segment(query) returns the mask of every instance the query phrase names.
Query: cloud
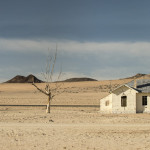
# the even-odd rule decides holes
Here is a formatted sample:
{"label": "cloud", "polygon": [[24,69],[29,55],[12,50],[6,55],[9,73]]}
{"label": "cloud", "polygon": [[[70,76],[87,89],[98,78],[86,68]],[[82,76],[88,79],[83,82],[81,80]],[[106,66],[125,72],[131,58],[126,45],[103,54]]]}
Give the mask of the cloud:
{"label": "cloud", "polygon": [[3,51],[10,51],[29,52],[34,51],[36,52],[47,53],[48,49],[48,48],[53,49],[57,48],[56,47],[56,43],[58,46],[58,50],[66,52],[83,53],[97,53],[104,52],[109,54],[114,53],[129,53],[133,55],[144,55],[150,54],[150,50],[149,52],[150,46],[150,42],[83,42],[64,40],[59,41],[53,40],[30,40],[10,39],[2,39],[1,37],[0,42],[1,47],[0,50]]}
{"label": "cloud", "polygon": [[[58,73],[62,62],[62,70],[65,74],[63,77],[63,79],[74,77],[85,77],[85,76],[94,78],[99,79],[112,79],[124,77],[136,74],[137,73],[149,73],[149,70],[148,70],[150,62],[150,42],[83,42],[64,40],[59,41],[51,40],[34,40],[4,39],[0,39],[0,52],[2,52],[0,56],[1,64],[1,69],[5,75],[9,77],[8,74],[11,74],[31,72],[34,74],[38,73],[43,65],[40,63],[45,62],[45,55],[48,54],[48,48],[54,51],[56,47],[56,42],[58,46],[58,57],[56,65],[56,79],[57,77],[57,71]],[[9,73],[4,68],[9,68],[11,64],[11,67],[15,66],[20,69],[16,71],[13,69],[9,70]]]}

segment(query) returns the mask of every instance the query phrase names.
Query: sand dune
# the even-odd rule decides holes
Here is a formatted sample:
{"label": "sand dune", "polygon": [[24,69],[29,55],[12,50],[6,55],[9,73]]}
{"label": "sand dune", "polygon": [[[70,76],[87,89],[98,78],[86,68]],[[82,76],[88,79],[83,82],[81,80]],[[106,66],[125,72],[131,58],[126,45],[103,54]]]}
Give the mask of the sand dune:
{"label": "sand dune", "polygon": [[[60,89],[59,87],[58,93],[62,93],[57,95],[52,102],[52,104],[60,104],[58,105],[65,104],[63,105],[72,104],[80,105],[85,104],[89,104],[99,105],[99,100],[103,97],[107,95],[108,95],[109,87],[111,85],[113,90],[113,88],[115,88],[121,84],[131,81],[131,79],[126,79],[126,80],[98,81],[77,82],[73,82],[59,83],[57,84],[61,84]],[[47,101],[47,97],[41,93],[38,92],[32,84],[28,84],[22,83],[23,84],[18,83],[8,84],[10,83],[6,83],[4,84],[0,84],[0,104],[23,104],[27,105],[29,104],[33,105],[38,105],[42,104],[45,105]],[[46,88],[45,87],[45,83],[40,83],[36,84],[42,89]],[[54,83],[50,86],[55,87],[55,83]]]}

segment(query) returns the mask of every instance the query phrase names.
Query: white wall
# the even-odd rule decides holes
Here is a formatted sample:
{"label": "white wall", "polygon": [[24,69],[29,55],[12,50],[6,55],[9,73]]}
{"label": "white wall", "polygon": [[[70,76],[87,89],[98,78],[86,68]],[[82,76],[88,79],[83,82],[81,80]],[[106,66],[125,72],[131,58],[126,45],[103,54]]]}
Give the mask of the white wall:
{"label": "white wall", "polygon": [[[137,93],[137,104],[136,102],[137,106],[137,113],[150,113],[150,94],[146,93]],[[142,105],[142,96],[147,96],[147,105],[145,106]]]}
{"label": "white wall", "polygon": [[[100,112],[103,113],[112,113],[112,94],[108,95],[108,96],[103,98],[103,99],[100,100]],[[107,100],[108,102],[109,100],[109,105],[107,106],[105,105]]]}
{"label": "white wall", "polygon": [[[136,93],[138,93],[134,90],[128,87],[124,86],[123,86],[119,88],[114,91],[113,90],[112,99],[112,113],[136,113]],[[121,104],[121,96],[127,96],[127,105],[126,107],[122,107]]]}

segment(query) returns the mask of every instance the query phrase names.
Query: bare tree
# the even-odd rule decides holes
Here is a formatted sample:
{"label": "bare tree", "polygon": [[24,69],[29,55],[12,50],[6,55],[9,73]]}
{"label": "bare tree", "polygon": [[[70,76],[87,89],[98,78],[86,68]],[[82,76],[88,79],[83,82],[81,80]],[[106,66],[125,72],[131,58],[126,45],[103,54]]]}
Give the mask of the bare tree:
{"label": "bare tree", "polygon": [[[52,99],[57,95],[57,93],[56,95],[57,91],[61,84],[57,82],[53,83],[56,85],[54,86],[52,86],[54,71],[55,66],[57,57],[57,46],[56,44],[56,48],[55,55],[53,56],[49,55],[47,58],[46,70],[44,74],[44,72],[42,73],[46,82],[45,83],[45,89],[41,89],[34,83],[31,84],[35,87],[36,87],[37,90],[42,93],[46,95],[47,97],[48,95],[48,99],[46,113],[50,113],[50,108]],[[61,70],[58,76],[57,80],[58,82],[61,76],[62,71]]]}

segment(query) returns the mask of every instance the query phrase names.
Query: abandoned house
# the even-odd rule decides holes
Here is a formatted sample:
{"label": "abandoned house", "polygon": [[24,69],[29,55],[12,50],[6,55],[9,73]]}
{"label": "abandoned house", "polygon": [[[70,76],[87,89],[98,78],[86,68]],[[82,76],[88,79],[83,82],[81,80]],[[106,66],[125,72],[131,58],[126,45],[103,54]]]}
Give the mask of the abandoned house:
{"label": "abandoned house", "polygon": [[150,113],[150,79],[140,79],[138,80],[134,80],[115,89],[109,95],[105,97],[100,100],[100,112],[103,113]]}

